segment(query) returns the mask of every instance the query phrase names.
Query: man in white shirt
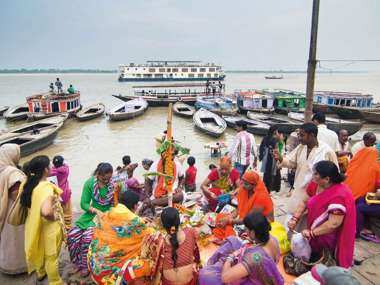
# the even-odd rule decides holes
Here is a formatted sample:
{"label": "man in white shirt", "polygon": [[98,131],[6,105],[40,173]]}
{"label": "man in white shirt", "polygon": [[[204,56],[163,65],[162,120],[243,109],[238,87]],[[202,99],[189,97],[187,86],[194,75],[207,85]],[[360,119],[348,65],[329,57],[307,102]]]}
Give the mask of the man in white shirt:
{"label": "man in white shirt", "polygon": [[359,151],[365,147],[373,147],[376,143],[376,139],[377,141],[376,135],[372,132],[366,132],[363,136],[363,140],[357,143],[352,146],[351,151],[353,156]]}
{"label": "man in white shirt", "polygon": [[312,119],[312,122],[317,125],[318,129],[318,141],[321,141],[329,145],[332,150],[336,151],[337,148],[339,143],[338,136],[334,131],[328,129],[325,123],[326,122],[326,118],[324,113],[318,112],[316,113],[315,113]]}
{"label": "man in white shirt", "polygon": [[242,120],[236,122],[236,129],[238,132],[234,139],[233,143],[228,150],[228,155],[231,160],[234,164],[234,168],[239,171],[241,177],[251,164],[254,169],[257,164],[257,147],[255,139],[253,135],[247,132],[247,123]]}

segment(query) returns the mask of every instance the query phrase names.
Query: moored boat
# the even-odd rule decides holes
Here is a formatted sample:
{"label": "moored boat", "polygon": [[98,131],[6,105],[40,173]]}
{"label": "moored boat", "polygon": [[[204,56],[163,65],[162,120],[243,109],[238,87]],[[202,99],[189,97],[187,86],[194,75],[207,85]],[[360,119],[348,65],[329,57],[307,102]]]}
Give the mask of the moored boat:
{"label": "moored boat", "polygon": [[[352,135],[359,131],[362,127],[362,122],[358,121],[349,121],[331,117],[326,116],[326,127],[338,133],[340,129],[345,129],[348,131],[349,135]],[[288,115],[289,118],[300,122],[304,122],[304,115],[305,114],[301,113],[290,112]]]}
{"label": "moored boat", "polygon": [[194,107],[189,105],[182,102],[176,102],[173,106],[173,111],[176,115],[187,118],[192,118],[195,112],[195,108]]}
{"label": "moored boat", "polygon": [[274,76],[265,76],[265,79],[270,79],[268,80],[273,79],[283,79],[283,75],[279,76],[278,76],[272,75]]}
{"label": "moored boat", "polygon": [[202,108],[210,111],[216,114],[221,115],[232,116],[237,114],[238,109],[236,105],[231,99],[224,96],[199,96],[196,101],[195,106],[196,109],[200,109]]}
{"label": "moored boat", "polygon": [[0,107],[0,116],[2,116],[9,108],[9,106],[2,106],[4,107]]}
{"label": "moored boat", "polygon": [[223,116],[223,118],[226,122],[228,127],[235,128],[236,128],[236,123],[239,121],[244,121],[247,125],[247,131],[250,133],[257,135],[264,136],[267,134],[270,127],[268,124],[262,123],[258,121],[249,119],[245,117],[239,116]]}
{"label": "moored boat", "polygon": [[293,121],[288,118],[284,116],[264,115],[251,112],[248,112],[247,115],[248,118],[254,120],[267,124],[271,126],[276,125],[282,133],[289,134],[298,128],[302,124],[299,122]]}
{"label": "moored boat", "polygon": [[222,135],[226,129],[227,126],[225,121],[219,116],[216,114],[205,109],[202,108],[195,112],[195,113],[193,117],[193,121],[196,128],[209,135],[216,137],[218,137]]}
{"label": "moored boat", "polygon": [[3,114],[4,118],[8,121],[12,121],[23,120],[27,118],[27,115],[29,111],[27,104],[22,104],[15,106],[11,107]]}
{"label": "moored boat", "polygon": [[360,112],[364,120],[370,123],[376,123],[376,124],[380,123],[380,108],[374,108],[370,110],[360,110]]}
{"label": "moored boat", "polygon": [[237,99],[237,105],[240,113],[245,113],[248,111],[263,113],[272,113],[274,110],[274,101],[273,96],[262,93],[260,90],[250,89],[248,90],[235,90],[234,94]]}
{"label": "moored boat", "polygon": [[143,99],[139,98],[137,99],[131,100],[115,107],[108,113],[109,119],[109,120],[113,121],[117,121],[131,119],[138,116],[143,114],[147,109],[148,107],[148,103]]}
{"label": "moored boat", "polygon": [[289,112],[303,112],[305,109],[305,94],[300,92],[284,89],[263,89],[262,91],[263,93],[274,97],[274,107],[276,112],[281,114],[285,114],[285,115]]}
{"label": "moored boat", "polygon": [[59,130],[63,127],[64,123],[68,116],[67,114],[62,114],[49,118],[45,119],[35,122],[24,124],[20,126],[4,131],[0,135],[0,145],[8,143],[14,143],[20,145],[22,157],[31,154],[48,146],[52,144]]}
{"label": "moored boat", "polygon": [[82,109],[82,110],[75,114],[76,118],[80,121],[85,121],[93,119],[99,117],[103,115],[105,111],[105,105],[101,103],[96,103],[98,104],[94,104]]}

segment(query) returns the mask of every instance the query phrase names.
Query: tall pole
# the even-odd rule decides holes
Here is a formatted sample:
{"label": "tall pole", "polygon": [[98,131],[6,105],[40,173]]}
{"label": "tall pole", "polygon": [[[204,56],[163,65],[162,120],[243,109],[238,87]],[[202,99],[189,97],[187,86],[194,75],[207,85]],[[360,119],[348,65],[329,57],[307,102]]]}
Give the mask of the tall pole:
{"label": "tall pole", "polygon": [[170,145],[167,151],[165,163],[165,174],[168,175],[172,176],[172,178],[167,178],[166,183],[168,195],[168,206],[171,207],[173,206],[173,189],[174,171],[174,167],[173,146],[172,147],[173,139],[172,120],[173,112],[172,108],[173,104],[171,103],[170,102],[168,110],[167,125],[167,133],[166,140],[170,142]]}
{"label": "tall pole", "polygon": [[316,61],[317,41],[318,26],[319,10],[319,6],[320,0],[313,0],[312,22],[311,29],[310,47],[309,52],[309,56],[307,74],[306,100],[305,113],[305,122],[311,121],[312,112],[313,106],[314,84],[315,78]]}

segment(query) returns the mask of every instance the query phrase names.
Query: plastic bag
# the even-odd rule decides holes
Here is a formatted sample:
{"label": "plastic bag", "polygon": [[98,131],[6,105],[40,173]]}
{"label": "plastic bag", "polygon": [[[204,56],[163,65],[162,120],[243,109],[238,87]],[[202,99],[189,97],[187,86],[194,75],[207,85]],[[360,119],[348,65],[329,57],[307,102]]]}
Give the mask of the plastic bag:
{"label": "plastic bag", "polygon": [[301,259],[308,262],[310,260],[311,254],[312,252],[311,247],[307,239],[303,237],[302,233],[297,233],[292,236],[291,243],[291,250],[294,256],[296,257],[303,258]]}
{"label": "plastic bag", "polygon": [[271,229],[270,234],[278,240],[280,249],[280,252],[282,255],[285,254],[290,251],[290,243],[288,239],[287,233],[284,226],[281,223],[277,222],[272,222],[271,225]]}

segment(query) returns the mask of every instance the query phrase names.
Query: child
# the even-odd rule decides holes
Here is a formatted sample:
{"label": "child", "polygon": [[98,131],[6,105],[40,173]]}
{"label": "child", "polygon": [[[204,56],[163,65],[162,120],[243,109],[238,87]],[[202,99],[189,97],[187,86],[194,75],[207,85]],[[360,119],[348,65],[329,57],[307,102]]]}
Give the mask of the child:
{"label": "child", "polygon": [[128,176],[127,171],[128,166],[131,164],[131,159],[129,155],[124,155],[122,159],[123,165],[122,167],[118,167],[117,169],[117,173],[119,177],[119,179],[124,181],[126,180]]}
{"label": "child", "polygon": [[185,191],[188,192],[194,192],[196,189],[196,180],[197,168],[193,165],[195,165],[195,159],[193,156],[189,156],[187,160],[189,167],[186,171],[185,178]]}
{"label": "child", "polygon": [[210,171],[217,168],[218,167],[214,164],[210,164],[209,167],[209,169]]}
{"label": "child", "polygon": [[143,188],[144,184],[140,184],[138,180],[134,177],[133,176],[134,170],[137,168],[138,164],[136,163],[133,163],[129,164],[126,170],[127,172],[127,178],[125,181],[125,188],[126,190],[135,192],[138,196],[139,194],[139,199],[142,201],[144,197]]}
{"label": "child", "polygon": [[53,158],[53,166],[50,170],[49,176],[56,176],[58,183],[58,185],[63,191],[61,195],[61,204],[63,209],[65,225],[67,230],[71,229],[72,217],[71,192],[68,179],[69,173],[69,166],[64,163],[64,157],[58,155]]}

